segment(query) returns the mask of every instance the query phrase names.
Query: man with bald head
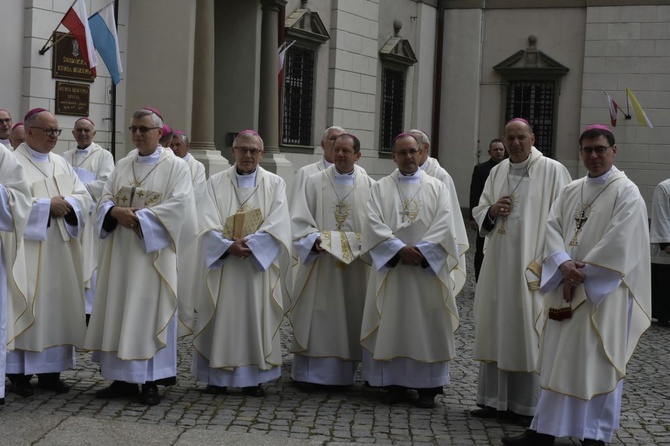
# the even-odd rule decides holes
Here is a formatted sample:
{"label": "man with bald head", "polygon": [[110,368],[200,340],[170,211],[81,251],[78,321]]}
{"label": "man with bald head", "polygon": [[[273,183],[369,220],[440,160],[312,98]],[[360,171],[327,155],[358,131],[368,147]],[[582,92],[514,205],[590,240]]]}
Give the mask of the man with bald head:
{"label": "man with bald head", "polygon": [[195,348],[192,371],[195,380],[206,383],[204,393],[223,394],[231,387],[241,387],[244,395],[252,397],[263,397],[265,392],[261,384],[280,378],[282,357],[279,328],[288,305],[288,292],[290,288],[289,257],[291,234],[285,183],[280,177],[265,170],[260,165],[264,150],[263,139],[254,130],[245,130],[237,135],[233,143],[234,166],[210,177],[206,184],[206,190],[198,207],[199,230],[202,234],[206,280],[205,295],[196,299],[197,325],[193,343]]}
{"label": "man with bald head", "polygon": [[20,145],[14,153],[24,170],[31,185],[33,201],[27,228],[24,234],[26,261],[28,276],[28,310],[34,322],[15,337],[14,350],[9,352],[7,358],[7,373],[16,393],[25,397],[34,394],[30,380],[33,373],[38,375],[38,384],[45,389],[59,393],[65,393],[70,389],[60,378],[60,372],[74,366],[74,346],[82,347],[86,330],[85,319],[82,253],[79,239],[83,230],[85,215],[92,205],[90,196],[72,168],[64,158],[52,152],[61,132],[56,117],[48,111],[40,108],[29,111],[25,118],[26,142]]}
{"label": "man with bald head", "polygon": [[100,363],[100,372],[103,377],[114,380],[112,384],[96,393],[96,397],[106,399],[137,396],[141,384],[140,404],[155,405],[161,403],[157,385],[171,385],[176,382],[177,336],[190,333],[191,323],[182,319],[178,311],[177,286],[177,250],[183,239],[194,232],[184,217],[195,213],[190,173],[186,163],[158,144],[162,133],[162,119],[154,110],[140,109],[134,112],[129,129],[136,149],[119,162],[106,183],[96,211],[97,228],[100,239],[100,265],[94,305],[86,340],[86,349],[93,350]]}
{"label": "man with bald head", "polygon": [[[94,142],[96,132],[94,122],[89,117],[83,117],[76,120],[72,131],[77,147],[64,153],[63,157],[70,163],[91,196],[95,205],[101,197],[104,186],[114,168],[114,160],[112,154]],[[96,232],[96,226],[92,217],[93,206],[86,214],[86,223],[82,237],[81,242],[84,253],[84,281],[86,293],[86,312],[87,322],[92,309],[97,274],[99,237]]]}
{"label": "man with bald head", "polygon": [[477,403],[481,408],[471,412],[474,417],[501,419],[527,425],[534,412],[539,392],[539,380],[534,372],[538,356],[538,344],[542,298],[539,289],[542,253],[550,207],[563,187],[570,181],[570,175],[563,165],[546,157],[534,147],[535,136],[528,122],[520,117],[512,120],[504,127],[504,142],[510,157],[493,168],[486,182],[478,206],[473,209],[473,215],[479,226],[479,235],[487,237],[486,251],[475,293],[474,311],[475,333],[474,358],[480,362]]}
{"label": "man with bald head", "polygon": [[417,407],[430,408],[434,406],[434,399],[450,381],[449,361],[455,358],[454,332],[460,324],[455,299],[456,294],[450,274],[458,265],[459,250],[453,230],[450,226],[452,222],[449,193],[445,184],[420,170],[421,144],[412,134],[402,133],[393,142],[392,155],[398,169],[372,186],[368,209],[369,216],[364,227],[362,252],[371,255],[372,263],[367,289],[361,333],[361,342],[363,349],[363,378],[372,386],[388,389],[382,400],[388,404],[394,404],[404,399],[408,389],[416,389],[420,397],[413,402]]}
{"label": "man with bald head", "polygon": [[206,181],[205,170],[204,165],[193,157],[189,152],[189,138],[183,131],[174,131],[169,147],[175,155],[187,162],[191,173],[192,182],[194,187]]}
{"label": "man with bald head", "polygon": [[25,141],[25,131],[23,122],[19,122],[13,126],[10,132],[9,139],[11,149],[14,150],[21,144]]}
{"label": "man with bald head", "polygon": [[293,201],[293,197],[296,196],[304,190],[306,179],[310,176],[326,169],[334,163],[333,152],[334,140],[340,135],[346,133],[345,129],[339,126],[331,126],[324,131],[321,140],[320,144],[323,150],[323,158],[316,162],[305,166],[299,169],[296,173],[294,179],[292,195],[290,197],[292,203]]}
{"label": "man with bald head", "polygon": [[8,147],[11,147],[9,137],[13,122],[11,114],[6,110],[0,108],[0,143]]}

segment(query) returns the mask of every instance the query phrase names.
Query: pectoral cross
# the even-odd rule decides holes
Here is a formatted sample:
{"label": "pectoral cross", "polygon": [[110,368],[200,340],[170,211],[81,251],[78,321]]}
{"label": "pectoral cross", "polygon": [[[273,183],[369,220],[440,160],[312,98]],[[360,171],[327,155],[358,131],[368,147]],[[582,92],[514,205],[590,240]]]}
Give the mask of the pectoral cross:
{"label": "pectoral cross", "polygon": [[578,242],[577,239],[580,232],[582,228],[588,219],[587,212],[588,207],[584,207],[575,217],[576,225],[574,235],[572,239],[569,244],[569,246],[578,246]]}

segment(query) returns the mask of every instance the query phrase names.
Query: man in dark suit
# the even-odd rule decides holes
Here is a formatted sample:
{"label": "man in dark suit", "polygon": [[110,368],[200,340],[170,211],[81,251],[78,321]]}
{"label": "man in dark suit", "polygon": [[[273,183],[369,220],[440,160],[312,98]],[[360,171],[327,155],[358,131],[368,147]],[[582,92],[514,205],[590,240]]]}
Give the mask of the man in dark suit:
{"label": "man in dark suit", "polygon": [[[489,160],[475,166],[473,171],[470,189],[470,213],[471,223],[476,229],[476,225],[472,216],[472,209],[478,205],[480,197],[482,193],[487,179],[492,168],[505,158],[506,152],[504,144],[500,139],[496,138],[490,142],[488,152],[490,156]],[[475,256],[474,260],[475,264],[475,275],[477,281],[483,260],[484,255],[483,250],[484,242],[484,238],[477,235]]]}

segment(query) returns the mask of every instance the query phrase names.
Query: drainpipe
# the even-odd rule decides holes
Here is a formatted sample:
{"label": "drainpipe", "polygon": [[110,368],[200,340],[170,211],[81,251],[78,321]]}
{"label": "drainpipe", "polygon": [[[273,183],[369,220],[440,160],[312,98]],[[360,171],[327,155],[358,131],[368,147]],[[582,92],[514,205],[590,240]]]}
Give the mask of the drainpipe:
{"label": "drainpipe", "polygon": [[436,50],[435,55],[434,74],[432,122],[431,149],[430,157],[438,159],[440,135],[441,111],[442,70],[444,29],[444,10],[445,0],[438,0],[437,14]]}

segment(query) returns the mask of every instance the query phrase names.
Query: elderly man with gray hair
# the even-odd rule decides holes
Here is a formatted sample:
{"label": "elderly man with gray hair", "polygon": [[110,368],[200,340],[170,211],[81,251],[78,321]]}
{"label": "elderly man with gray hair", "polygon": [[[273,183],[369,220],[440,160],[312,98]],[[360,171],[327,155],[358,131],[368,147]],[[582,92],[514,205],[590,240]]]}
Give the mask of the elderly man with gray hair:
{"label": "elderly man with gray hair", "polygon": [[101,376],[115,381],[110,386],[97,392],[97,398],[131,397],[139,393],[138,383],[142,385],[139,403],[153,406],[161,401],[156,385],[170,385],[175,383],[177,356],[177,335],[189,333],[189,324],[180,320],[177,308],[177,248],[185,235],[193,232],[184,216],[195,213],[190,172],[186,163],[158,144],[162,134],[162,119],[155,111],[145,108],[134,112],[129,129],[137,151],[119,161],[106,184],[96,212],[98,229],[101,240],[100,266],[94,306],[86,341],[86,348],[95,351],[100,363]]}
{"label": "elderly man with gray hair", "polygon": [[430,140],[427,134],[421,130],[417,129],[411,129],[408,133],[416,138],[420,144],[420,149],[419,168],[430,176],[435,178],[445,184],[449,193],[449,203],[451,220],[449,225],[454,235],[459,252],[458,265],[451,273],[451,277],[454,282],[454,291],[457,295],[465,284],[466,276],[466,265],[465,252],[469,249],[469,244],[465,224],[460,210],[460,206],[454,182],[452,178],[446,170],[442,167],[437,159],[430,157]]}

